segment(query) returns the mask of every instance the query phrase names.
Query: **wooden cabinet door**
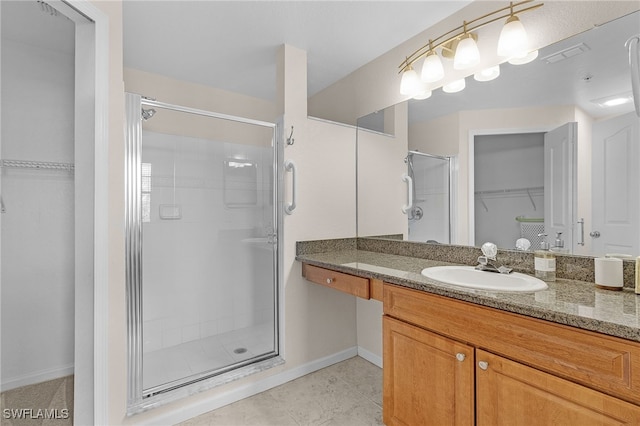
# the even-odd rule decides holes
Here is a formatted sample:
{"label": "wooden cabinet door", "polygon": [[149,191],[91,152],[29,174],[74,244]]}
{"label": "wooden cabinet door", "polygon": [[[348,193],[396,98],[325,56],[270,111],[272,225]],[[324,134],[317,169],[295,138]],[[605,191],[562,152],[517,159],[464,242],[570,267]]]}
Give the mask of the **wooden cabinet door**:
{"label": "wooden cabinet door", "polygon": [[554,425],[579,426],[600,425],[640,425],[640,407],[635,405],[518,363],[478,349],[476,353],[477,421],[478,426]]}
{"label": "wooden cabinet door", "polygon": [[469,346],[386,316],[383,316],[383,419],[386,426],[401,425],[435,425],[439,426],[452,425],[474,425],[474,349]]}

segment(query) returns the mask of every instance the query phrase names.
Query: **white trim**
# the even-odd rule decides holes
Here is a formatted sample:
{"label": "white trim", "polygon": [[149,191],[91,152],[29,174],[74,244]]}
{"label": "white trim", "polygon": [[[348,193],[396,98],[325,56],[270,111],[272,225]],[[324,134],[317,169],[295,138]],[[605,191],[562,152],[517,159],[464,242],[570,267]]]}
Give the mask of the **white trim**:
{"label": "white trim", "polygon": [[163,425],[179,423],[229,404],[249,397],[296,379],[313,372],[358,355],[358,347],[353,347],[317,360],[266,378],[256,382],[252,382],[240,387],[221,394],[209,399],[188,405],[181,406],[179,410],[175,410],[147,421],[137,422],[135,424],[144,425]]}
{"label": "white trim", "polygon": [[383,364],[383,362],[382,357],[359,346],[357,348],[358,357],[359,356],[377,366],[381,368],[382,368]]}
{"label": "white trim", "polygon": [[67,0],[70,5],[95,23],[95,157],[94,168],[95,172],[94,203],[94,365],[94,425],[108,425],[108,301],[108,278],[109,266],[108,251],[108,144],[109,100],[109,18],[88,0]]}
{"label": "white trim", "polygon": [[475,166],[475,136],[514,134],[541,133],[545,133],[553,129],[553,127],[545,126],[539,126],[541,127],[482,129],[470,129],[468,135],[468,155],[467,159],[468,165],[468,208],[467,212],[468,228],[468,245],[473,247],[475,244],[475,184],[474,180]]}
{"label": "white trim", "polygon": [[2,392],[17,388],[60,378],[74,374],[74,363],[54,368],[42,370],[35,372],[8,379],[2,383],[1,390]]}

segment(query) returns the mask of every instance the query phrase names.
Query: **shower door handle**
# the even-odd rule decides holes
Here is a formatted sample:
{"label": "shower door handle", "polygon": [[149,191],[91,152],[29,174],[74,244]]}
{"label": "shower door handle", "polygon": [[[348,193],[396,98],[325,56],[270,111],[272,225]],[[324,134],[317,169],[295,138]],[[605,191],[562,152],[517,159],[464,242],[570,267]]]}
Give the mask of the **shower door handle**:
{"label": "shower door handle", "polygon": [[413,208],[413,179],[409,176],[407,174],[403,174],[402,179],[405,182],[407,182],[407,194],[408,204],[402,207],[402,213],[407,214],[409,210]]}
{"label": "shower door handle", "polygon": [[295,163],[291,160],[286,160],[284,164],[285,171],[291,172],[292,177],[291,192],[292,196],[291,197],[291,203],[285,205],[285,212],[290,215],[292,214],[296,207],[297,190],[296,175],[296,168]]}

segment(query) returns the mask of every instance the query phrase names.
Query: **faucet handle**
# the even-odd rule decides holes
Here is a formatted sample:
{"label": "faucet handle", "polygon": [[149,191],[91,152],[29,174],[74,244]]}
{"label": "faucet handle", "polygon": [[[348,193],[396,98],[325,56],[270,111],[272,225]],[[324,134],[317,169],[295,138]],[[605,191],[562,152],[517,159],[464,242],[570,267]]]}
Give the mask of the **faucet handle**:
{"label": "faucet handle", "polygon": [[497,251],[497,247],[494,243],[488,242],[486,242],[482,245],[481,250],[484,256],[488,259],[492,260],[496,260]]}

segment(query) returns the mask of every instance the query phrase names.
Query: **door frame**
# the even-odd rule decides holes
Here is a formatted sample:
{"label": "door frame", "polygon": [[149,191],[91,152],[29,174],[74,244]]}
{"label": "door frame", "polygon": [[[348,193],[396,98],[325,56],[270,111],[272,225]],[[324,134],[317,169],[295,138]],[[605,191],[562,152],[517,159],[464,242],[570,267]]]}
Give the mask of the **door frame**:
{"label": "door frame", "polygon": [[[93,164],[88,166],[92,168],[93,179],[93,254],[93,284],[91,289],[76,289],[75,308],[76,313],[75,328],[82,327],[85,320],[92,320],[93,324],[92,330],[83,335],[84,339],[75,339],[75,365],[80,357],[82,363],[92,366],[93,377],[85,377],[82,371],[78,372],[83,382],[90,384],[74,392],[74,411],[81,419],[92,418],[95,425],[109,425],[108,416],[109,399],[108,390],[108,372],[109,266],[108,227],[109,223],[108,186],[109,170],[108,166],[109,146],[109,36],[109,17],[89,0],[53,0],[49,4],[71,19],[78,26],[84,26],[80,37],[76,36],[76,51],[81,51],[82,59],[92,65],[91,76],[83,76],[94,81],[88,84],[76,76],[76,84],[84,84],[90,92],[93,85],[93,93],[89,93],[84,105],[93,104],[93,129],[85,129],[93,135]],[[89,396],[81,395],[81,392],[92,392]],[[93,23],[87,24],[84,18],[88,18]],[[78,316],[80,310],[84,315]]]}
{"label": "door frame", "polygon": [[[414,150],[409,150],[407,155],[415,155],[443,160],[447,160],[449,169],[448,172],[448,188],[449,192],[448,197],[449,198],[448,203],[449,215],[448,221],[449,226],[448,233],[449,242],[446,244],[454,244],[456,236],[457,228],[455,221],[455,216],[457,211],[458,175],[458,155],[439,155],[426,153]],[[412,184],[415,185],[415,180]]]}

